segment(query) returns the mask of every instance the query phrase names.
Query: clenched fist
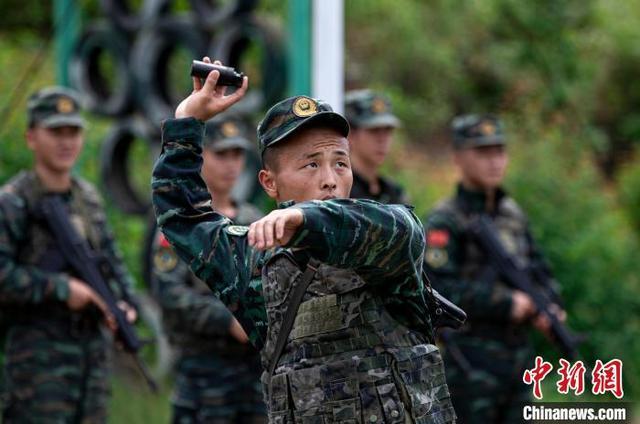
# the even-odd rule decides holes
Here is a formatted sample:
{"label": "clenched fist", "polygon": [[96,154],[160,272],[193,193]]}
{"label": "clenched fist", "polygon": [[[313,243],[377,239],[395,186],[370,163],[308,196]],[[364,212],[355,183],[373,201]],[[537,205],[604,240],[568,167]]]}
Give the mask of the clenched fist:
{"label": "clenched fist", "polygon": [[290,208],[273,211],[263,218],[251,224],[249,228],[248,237],[249,245],[259,250],[267,250],[273,247],[287,245],[297,230],[304,223],[304,216],[302,210],[294,207]]}

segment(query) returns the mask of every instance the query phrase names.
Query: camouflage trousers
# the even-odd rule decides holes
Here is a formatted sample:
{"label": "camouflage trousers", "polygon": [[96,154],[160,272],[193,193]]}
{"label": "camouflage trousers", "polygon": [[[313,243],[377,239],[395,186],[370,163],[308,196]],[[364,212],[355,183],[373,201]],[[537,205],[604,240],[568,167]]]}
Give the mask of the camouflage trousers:
{"label": "camouflage trousers", "polygon": [[197,423],[228,424],[235,423],[258,424],[267,423],[266,412],[259,378],[261,370],[257,358],[241,358],[232,360],[211,355],[204,357],[198,357],[182,358],[178,361],[176,369],[176,381],[172,399],[174,424],[190,424]]}
{"label": "camouflage trousers", "polygon": [[460,423],[469,424],[509,424],[522,422],[522,404],[531,401],[531,388],[523,383],[522,378],[524,370],[530,363],[532,354],[528,345],[508,346],[495,339],[468,337],[456,337],[444,348],[445,371],[453,405]]}
{"label": "camouflage trousers", "polygon": [[49,322],[41,326],[33,325],[16,325],[9,330],[5,350],[5,374],[7,401],[2,413],[3,423],[106,423],[109,392],[109,376],[110,358],[109,341],[97,328],[87,331],[77,332],[64,325],[59,325]]}

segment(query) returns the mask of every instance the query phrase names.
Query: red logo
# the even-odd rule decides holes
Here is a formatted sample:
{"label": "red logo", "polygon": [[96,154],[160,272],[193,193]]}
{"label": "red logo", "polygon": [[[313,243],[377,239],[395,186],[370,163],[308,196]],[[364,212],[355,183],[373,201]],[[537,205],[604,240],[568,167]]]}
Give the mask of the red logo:
{"label": "red logo", "polygon": [[610,391],[616,398],[621,399],[624,395],[622,384],[622,361],[618,359],[613,359],[604,364],[598,359],[592,372],[592,393],[595,395],[603,394]]}
{"label": "red logo", "polygon": [[[600,395],[609,392],[620,400],[624,394],[622,382],[622,361],[618,359],[613,359],[605,364],[600,360],[596,360],[595,365],[591,373],[592,391],[593,395]],[[568,361],[564,359],[559,359],[560,367],[557,372],[561,378],[555,383],[559,394],[567,394],[572,391],[577,395],[583,394],[585,390],[585,381],[586,367],[582,361],[576,361],[573,365]],[[523,376],[523,382],[529,385],[533,385],[533,394],[536,399],[543,399],[541,383],[548,374],[552,371],[553,367],[551,363],[544,361],[542,357],[538,356],[535,359],[535,366],[531,369],[525,370]]]}
{"label": "red logo", "polygon": [[524,383],[529,384],[533,384],[533,392],[534,396],[538,399],[542,399],[541,383],[548,374],[552,371],[553,367],[551,363],[543,361],[543,357],[537,356],[535,360],[535,365],[533,369],[529,370],[525,370],[523,377]]}
{"label": "red logo", "polygon": [[556,384],[559,393],[566,394],[572,389],[576,395],[581,395],[584,391],[584,377],[586,369],[582,361],[577,361],[572,367],[569,362],[564,359],[560,359],[560,369],[556,372],[562,377]]}

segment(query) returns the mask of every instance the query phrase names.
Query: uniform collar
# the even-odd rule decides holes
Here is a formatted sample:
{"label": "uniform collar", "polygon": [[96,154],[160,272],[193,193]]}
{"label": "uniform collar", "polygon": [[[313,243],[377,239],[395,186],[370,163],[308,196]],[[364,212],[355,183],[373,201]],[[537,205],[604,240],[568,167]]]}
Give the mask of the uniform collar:
{"label": "uniform collar", "polygon": [[354,170],[352,170],[353,178],[353,185],[359,184],[360,186],[364,187],[366,192],[370,194],[373,197],[380,197],[384,193],[390,191],[391,185],[387,179],[380,175],[376,176],[380,188],[380,192],[375,195],[370,192],[370,186],[369,182]]}
{"label": "uniform collar", "polygon": [[464,187],[462,183],[458,183],[456,197],[465,211],[469,213],[495,213],[502,199],[506,196],[506,192],[502,188],[498,188],[496,193],[494,206],[492,204],[489,208],[486,203],[487,200],[485,192],[470,190]]}

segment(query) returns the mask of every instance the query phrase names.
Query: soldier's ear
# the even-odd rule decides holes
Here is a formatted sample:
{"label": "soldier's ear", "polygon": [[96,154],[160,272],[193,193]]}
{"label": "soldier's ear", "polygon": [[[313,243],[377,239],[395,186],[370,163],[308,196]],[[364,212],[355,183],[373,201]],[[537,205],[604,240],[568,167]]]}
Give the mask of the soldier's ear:
{"label": "soldier's ear", "polygon": [[273,199],[277,199],[277,194],[278,192],[276,179],[274,173],[271,169],[262,169],[259,171],[258,178],[260,183],[263,188],[268,196]]}
{"label": "soldier's ear", "polygon": [[35,138],[36,136],[35,131],[37,131],[33,128],[28,128],[25,132],[25,138],[27,146],[30,150],[34,150]]}

